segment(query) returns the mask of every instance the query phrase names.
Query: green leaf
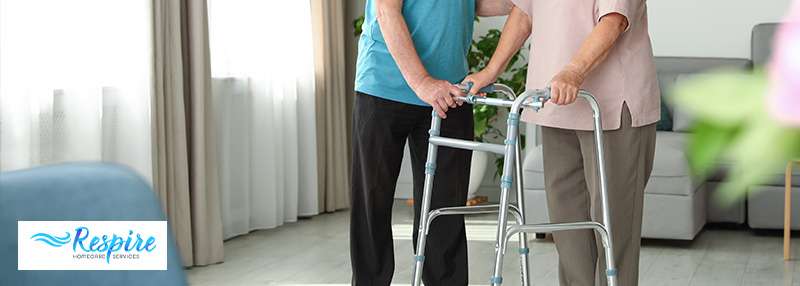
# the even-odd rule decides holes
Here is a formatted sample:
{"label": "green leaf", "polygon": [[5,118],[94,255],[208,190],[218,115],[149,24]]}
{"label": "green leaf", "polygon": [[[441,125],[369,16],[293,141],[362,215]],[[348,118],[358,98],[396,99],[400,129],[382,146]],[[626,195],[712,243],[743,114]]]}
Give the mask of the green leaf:
{"label": "green leaf", "polygon": [[759,184],[770,179],[776,174],[781,174],[780,170],[790,160],[800,157],[800,129],[792,129],[782,126],[766,115],[757,118],[745,126],[741,134],[733,143],[729,154],[734,164],[728,175],[729,180],[720,189],[724,203],[728,205],[745,197],[748,187]]}
{"label": "green leaf", "polygon": [[690,138],[688,146],[689,162],[692,169],[693,173],[699,177],[704,178],[716,167],[722,155],[737,133],[738,128],[732,127],[724,127],[712,124],[706,121],[698,121],[694,126]]}
{"label": "green leaf", "polygon": [[762,70],[753,73],[733,72],[721,72],[698,75],[678,86],[672,99],[676,106],[693,115],[696,119],[688,148],[690,165],[696,174],[705,175],[715,168],[719,162],[726,160],[732,164],[727,175],[727,180],[718,191],[723,208],[729,206],[735,201],[744,199],[751,187],[762,183],[773,178],[790,159],[800,157],[800,129],[794,129],[784,126],[772,119],[765,106],[767,85],[766,75]]}
{"label": "green leaf", "polygon": [[364,16],[362,16],[360,17],[355,19],[353,23],[354,27],[354,34],[356,37],[361,35],[362,33],[362,28],[364,21]]}
{"label": "green leaf", "polygon": [[519,51],[513,55],[510,60],[506,68],[506,72],[508,72],[512,70],[517,62],[520,58],[520,53]]}
{"label": "green leaf", "polygon": [[502,173],[504,162],[504,157],[498,157],[497,159],[496,157],[495,163],[496,171],[494,175],[494,179],[496,179],[502,175]]}
{"label": "green leaf", "polygon": [[474,105],[473,108],[474,132],[474,136],[476,140],[483,142],[485,135],[489,132],[491,128],[490,123],[491,119],[497,114],[497,108],[493,106],[483,105]]}
{"label": "green leaf", "polygon": [[720,72],[700,74],[694,76],[686,82],[679,85],[675,90],[674,96],[669,98],[682,109],[700,119],[706,120],[712,124],[723,126],[733,126],[749,120],[755,113],[763,110],[763,100],[767,84],[766,75],[762,72],[747,73],[743,72],[718,71]]}

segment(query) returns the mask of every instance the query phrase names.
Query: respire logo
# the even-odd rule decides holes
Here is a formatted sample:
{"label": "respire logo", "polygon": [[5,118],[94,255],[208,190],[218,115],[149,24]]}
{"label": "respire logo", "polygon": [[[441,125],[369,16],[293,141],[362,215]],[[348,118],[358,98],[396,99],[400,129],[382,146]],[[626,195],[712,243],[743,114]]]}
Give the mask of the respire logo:
{"label": "respire logo", "polygon": [[167,221],[18,221],[18,270],[166,270],[167,258]]}
{"label": "respire logo", "polygon": [[66,232],[64,237],[60,237],[54,236],[44,233],[38,233],[32,236],[31,235],[31,239],[45,243],[54,247],[60,247],[63,245],[68,243],[70,238],[70,234]]}

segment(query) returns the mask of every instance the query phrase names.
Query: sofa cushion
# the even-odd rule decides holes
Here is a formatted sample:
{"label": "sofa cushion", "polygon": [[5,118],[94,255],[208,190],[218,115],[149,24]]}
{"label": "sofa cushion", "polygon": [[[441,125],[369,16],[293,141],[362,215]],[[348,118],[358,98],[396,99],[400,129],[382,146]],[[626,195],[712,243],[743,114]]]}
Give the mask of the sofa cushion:
{"label": "sofa cushion", "polygon": [[[681,108],[677,107],[673,105],[669,105],[672,107],[673,125],[673,131],[682,132],[689,132],[692,126],[694,119],[690,114],[686,112]],[[680,85],[697,77],[707,76],[711,74],[708,73],[700,73],[696,74],[681,74],[676,77],[675,81],[675,85]]]}
{"label": "sofa cushion", "polygon": [[683,176],[661,177],[651,175],[644,193],[650,194],[671,195],[687,196],[696,193],[699,188],[702,184],[702,180],[698,180],[691,176]]}
{"label": "sofa cushion", "polygon": [[769,60],[771,56],[773,40],[773,37],[778,26],[778,23],[765,23],[754,26],[751,37],[751,58],[754,66],[759,67],[765,65]]}
{"label": "sofa cushion", "polygon": [[[704,187],[700,187],[693,196],[683,196],[652,194],[644,196],[642,235],[643,238],[692,240],[706,223],[706,193]],[[527,223],[538,224],[550,222],[549,218],[546,192],[539,189],[525,189],[526,203],[527,210],[526,215]]]}
{"label": "sofa cushion", "polygon": [[681,177],[691,175],[686,154],[686,144],[688,140],[688,134],[676,132],[657,132],[655,157],[654,161],[653,170],[651,176],[664,177]]}
{"label": "sofa cushion", "polygon": [[[784,217],[784,212],[785,188],[776,186],[760,186],[749,189],[747,196],[747,220],[750,227],[756,229],[783,229]],[[800,230],[800,199],[800,188],[792,188],[792,193],[791,202],[792,206],[791,215],[791,230]]]}
{"label": "sofa cushion", "polygon": [[697,190],[693,196],[682,196],[655,194],[649,194],[644,197],[642,236],[648,238],[689,240],[694,239],[706,223],[707,219],[706,215],[707,197],[705,188],[701,186]]}
{"label": "sofa cushion", "polygon": [[526,154],[523,165],[523,177],[524,175],[523,186],[526,189],[544,189],[543,162],[542,145],[527,146]]}
{"label": "sofa cushion", "polygon": [[700,73],[710,70],[723,68],[737,70],[749,70],[751,66],[751,62],[746,59],[724,58],[700,58],[678,57],[656,57],[654,61],[656,65],[659,85],[663,100],[666,102],[673,121],[672,131],[688,132],[691,120],[682,112],[671,104],[670,99],[672,91],[674,87],[684,75],[688,75]]}
{"label": "sofa cushion", "polygon": [[669,109],[666,104],[666,103],[663,99],[661,102],[660,114],[660,118],[658,122],[657,123],[656,129],[659,131],[672,131],[673,127],[672,115],[670,113]]}
{"label": "sofa cushion", "polygon": [[[707,181],[714,182],[721,182],[725,180],[728,172],[732,166],[732,163],[728,161],[723,161],[719,163],[717,170],[707,177]],[[774,170],[774,174],[767,180],[758,186],[785,186],[785,170],[786,169],[782,168]],[[795,164],[792,170],[792,186],[800,187],[800,165]]]}
{"label": "sofa cushion", "polygon": [[707,216],[708,222],[719,223],[731,223],[742,224],[746,222],[746,200],[735,200],[732,202],[728,202],[728,195],[720,191],[721,182],[707,182],[704,184],[708,194],[708,201]]}
{"label": "sofa cushion", "polygon": [[[685,147],[688,135],[684,133],[670,132],[657,132],[656,149],[653,170],[651,174],[651,183],[655,177],[664,177],[658,184],[648,188],[648,193],[687,195],[695,190],[698,185],[691,176],[686,157]],[[542,151],[541,145],[537,146],[530,146],[525,159],[523,167],[524,179],[523,186],[528,189],[544,189],[544,185]],[[614,166],[608,166],[610,169]]]}

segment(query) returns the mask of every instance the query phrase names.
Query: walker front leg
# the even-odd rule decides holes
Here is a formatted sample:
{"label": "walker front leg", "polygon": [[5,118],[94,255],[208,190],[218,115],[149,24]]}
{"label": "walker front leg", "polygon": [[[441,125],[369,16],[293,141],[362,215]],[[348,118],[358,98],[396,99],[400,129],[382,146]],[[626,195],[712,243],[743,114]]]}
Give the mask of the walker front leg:
{"label": "walker front leg", "polygon": [[[516,144],[515,153],[515,176],[517,180],[516,183],[517,204],[521,218],[519,224],[524,226],[526,222],[525,216],[526,214],[525,208],[526,208],[524,197],[523,184],[521,149],[521,144],[520,144]],[[520,262],[522,285],[525,286],[530,286],[530,279],[529,275],[530,267],[529,251],[527,236],[527,232],[520,232],[518,236],[519,242],[519,247],[518,251],[520,255]],[[518,143],[520,142],[519,140],[520,136],[517,136]]]}
{"label": "walker front leg", "polygon": [[[438,146],[429,142],[425,167],[425,177],[419,217],[418,239],[416,247],[416,252],[414,256],[415,266],[412,275],[413,279],[412,286],[417,286],[422,285],[421,282],[423,268],[428,226],[428,219],[436,165],[437,152]],[[441,119],[434,110],[432,113],[431,126],[429,132],[430,136],[438,136],[440,132]]]}
{"label": "walker front leg", "polygon": [[617,271],[615,267],[613,248],[611,242],[608,232],[604,229],[605,230],[600,232],[601,236],[601,239],[603,243],[606,263],[606,270],[605,274],[607,279],[607,286],[617,286]]}
{"label": "walker front leg", "polygon": [[507,134],[508,138],[505,143],[505,150],[503,170],[501,178],[501,187],[500,202],[499,217],[497,229],[496,244],[496,257],[493,274],[490,280],[491,286],[500,286],[503,280],[502,276],[503,260],[507,241],[506,237],[509,206],[509,193],[513,182],[512,169],[514,165],[516,149],[517,128],[519,120],[519,109],[516,110],[512,109],[508,116],[508,130]]}
{"label": "walker front leg", "polygon": [[617,278],[617,271],[615,263],[612,229],[611,212],[609,205],[609,193],[607,185],[606,168],[604,153],[603,133],[600,109],[595,98],[589,94],[584,92],[578,95],[586,99],[593,111],[594,127],[595,150],[597,158],[597,172],[600,182],[600,190],[602,213],[602,227],[601,236],[604,248],[606,261],[606,275],[609,286],[616,286]]}

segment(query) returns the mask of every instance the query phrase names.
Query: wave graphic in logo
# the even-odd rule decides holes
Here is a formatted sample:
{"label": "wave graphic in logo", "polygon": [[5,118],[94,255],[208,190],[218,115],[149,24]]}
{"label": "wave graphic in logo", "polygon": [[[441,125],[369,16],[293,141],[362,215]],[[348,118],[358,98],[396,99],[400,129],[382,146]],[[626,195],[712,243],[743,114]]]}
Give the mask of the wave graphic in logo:
{"label": "wave graphic in logo", "polygon": [[56,247],[60,247],[70,242],[70,233],[65,232],[65,236],[61,237],[56,236],[45,233],[37,233],[32,236],[31,235],[31,239],[42,242],[51,246]]}

